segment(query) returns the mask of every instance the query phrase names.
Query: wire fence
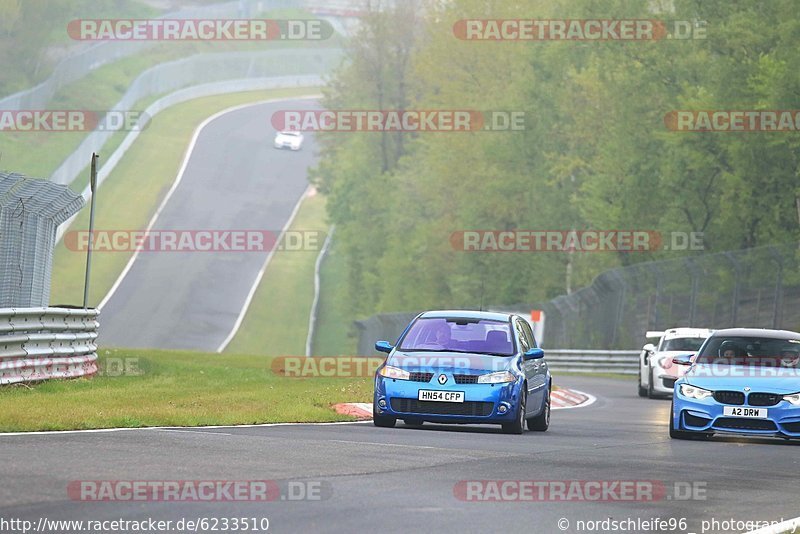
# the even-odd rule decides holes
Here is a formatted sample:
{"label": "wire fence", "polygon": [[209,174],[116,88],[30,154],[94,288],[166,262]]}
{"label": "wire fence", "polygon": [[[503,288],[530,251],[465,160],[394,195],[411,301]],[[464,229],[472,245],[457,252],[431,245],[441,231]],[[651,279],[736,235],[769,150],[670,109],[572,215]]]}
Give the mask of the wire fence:
{"label": "wire fence", "polygon": [[546,337],[548,346],[559,348],[634,348],[641,345],[644,331],[681,326],[720,328],[740,326],[797,330],[800,326],[800,272],[797,267],[800,254],[797,243],[791,243],[639,264],[606,272],[597,277],[589,287],[532,307],[546,312]]}
{"label": "wire fence", "polygon": [[[611,270],[598,275],[591,285],[568,295],[560,296],[547,302],[498,306],[494,308],[517,312],[527,317],[532,309],[544,310],[546,319],[543,346],[556,349],[636,349],[644,343],[644,332],[682,326],[711,328],[746,327],[800,330],[800,250],[798,242],[644,263]],[[359,354],[369,355],[374,353],[373,343],[379,339],[395,340],[416,313],[379,314],[354,324],[359,336]]]}

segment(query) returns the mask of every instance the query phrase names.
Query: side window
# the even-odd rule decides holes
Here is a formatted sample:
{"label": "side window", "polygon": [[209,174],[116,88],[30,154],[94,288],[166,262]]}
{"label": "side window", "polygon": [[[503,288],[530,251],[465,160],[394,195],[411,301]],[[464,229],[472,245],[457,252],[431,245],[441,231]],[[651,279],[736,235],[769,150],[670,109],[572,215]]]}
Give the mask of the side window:
{"label": "side window", "polygon": [[520,348],[522,352],[528,351],[531,347],[529,339],[524,330],[521,320],[516,320],[514,324],[515,324],[515,328],[520,344]]}
{"label": "side window", "polygon": [[538,346],[534,336],[530,324],[526,321],[522,322],[523,329],[528,339],[530,348],[537,348]]}

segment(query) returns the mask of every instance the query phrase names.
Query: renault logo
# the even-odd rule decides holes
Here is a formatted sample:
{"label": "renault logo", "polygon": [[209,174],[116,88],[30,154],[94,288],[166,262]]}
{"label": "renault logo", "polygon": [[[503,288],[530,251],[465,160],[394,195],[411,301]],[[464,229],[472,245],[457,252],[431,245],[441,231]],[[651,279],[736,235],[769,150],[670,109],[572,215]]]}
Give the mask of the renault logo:
{"label": "renault logo", "polygon": [[438,381],[440,385],[444,385],[447,381],[447,376],[444,374],[440,374],[438,378]]}

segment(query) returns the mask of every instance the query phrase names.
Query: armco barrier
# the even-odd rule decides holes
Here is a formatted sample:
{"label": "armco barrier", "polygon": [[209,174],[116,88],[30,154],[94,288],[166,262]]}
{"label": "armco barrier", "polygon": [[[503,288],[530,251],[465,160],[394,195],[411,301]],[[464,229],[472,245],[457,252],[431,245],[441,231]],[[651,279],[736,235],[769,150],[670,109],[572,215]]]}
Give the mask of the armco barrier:
{"label": "armco barrier", "polygon": [[[36,86],[4,97],[0,101],[0,109],[8,110],[31,109],[46,109],[55,94],[64,87],[84,77],[100,67],[118,60],[138,53],[158,43],[152,41],[106,41],[74,46],[74,51],[62,60],[55,68],[49,78]],[[189,7],[157,17],[168,19],[197,19],[218,18],[227,19],[248,18],[255,13],[265,10],[283,8],[302,8],[305,4],[303,0],[235,0],[226,2],[204,6]]]}
{"label": "armco barrier", "polygon": [[[298,87],[311,87],[323,85],[324,81],[322,77],[317,75],[306,75],[304,76],[292,76],[238,80],[205,84],[188,88],[171,93],[151,104],[145,111],[146,116],[151,117],[174,105],[197,98],[228,93]],[[98,187],[102,185],[136,140],[140,134],[141,130],[135,130],[128,133],[122,142],[110,156],[106,158],[105,162],[98,171],[97,183]],[[58,227],[55,242],[59,242],[76,218],[77,214]],[[90,188],[87,183],[82,193],[87,202],[92,198]],[[82,153],[79,148],[70,158],[74,158]]]}
{"label": "armco barrier", "polygon": [[[111,110],[126,111],[135,110],[137,102],[159,95],[165,95],[164,100],[176,94],[185,98],[262,89],[268,80],[309,79],[318,80],[338,65],[343,56],[343,50],[335,48],[318,49],[303,48],[277,50],[200,54],[154,66],[141,73],[131,84],[121,99]],[[94,152],[102,153],[102,149],[106,142],[117,134],[116,130],[106,125],[108,118],[104,118],[99,126],[86,137],[72,154],[66,158],[49,177],[51,181],[62,184],[71,184],[87,166],[87,154]],[[144,117],[152,117],[152,106],[145,111]],[[295,82],[285,86],[298,86],[301,82]],[[209,87],[216,87],[214,92],[207,92]]]}
{"label": "armco barrier", "polygon": [[96,338],[99,324],[97,320],[99,311],[92,309],[40,308],[2,308],[0,312],[0,385],[60,378],[90,376],[97,372],[97,353]]}
{"label": "armco barrier", "polygon": [[569,349],[545,349],[546,359],[551,370],[555,372],[586,373],[638,374],[639,370],[638,357],[641,351],[635,350],[591,350]]}

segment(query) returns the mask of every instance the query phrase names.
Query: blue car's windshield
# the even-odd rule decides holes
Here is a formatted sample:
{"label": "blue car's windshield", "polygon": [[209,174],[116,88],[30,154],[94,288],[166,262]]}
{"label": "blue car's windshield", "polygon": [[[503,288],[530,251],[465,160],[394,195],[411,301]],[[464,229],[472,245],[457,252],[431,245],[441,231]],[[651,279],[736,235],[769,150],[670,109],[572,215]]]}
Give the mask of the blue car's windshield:
{"label": "blue car's windshield", "polygon": [[796,368],[800,367],[800,340],[790,340],[755,337],[719,337],[712,337],[702,350],[696,361],[699,364],[776,366]]}
{"label": "blue car's windshield", "polygon": [[419,318],[411,327],[402,340],[399,351],[440,351],[488,354],[502,356],[509,356],[515,353],[513,338],[509,322],[456,318]]}

